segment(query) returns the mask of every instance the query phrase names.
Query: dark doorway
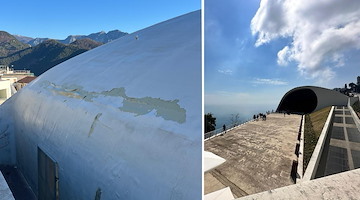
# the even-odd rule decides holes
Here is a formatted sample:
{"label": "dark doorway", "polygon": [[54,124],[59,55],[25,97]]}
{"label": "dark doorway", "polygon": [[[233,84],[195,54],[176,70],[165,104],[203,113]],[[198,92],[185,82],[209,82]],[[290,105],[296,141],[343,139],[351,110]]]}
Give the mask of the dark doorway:
{"label": "dark doorway", "polygon": [[58,166],[56,162],[47,155],[38,147],[38,199],[41,200],[58,200],[59,198],[58,183]]}
{"label": "dark doorway", "polygon": [[310,89],[300,89],[293,91],[284,96],[277,110],[279,112],[285,112],[301,114],[305,114],[313,112],[316,109],[317,105],[317,97],[315,93]]}

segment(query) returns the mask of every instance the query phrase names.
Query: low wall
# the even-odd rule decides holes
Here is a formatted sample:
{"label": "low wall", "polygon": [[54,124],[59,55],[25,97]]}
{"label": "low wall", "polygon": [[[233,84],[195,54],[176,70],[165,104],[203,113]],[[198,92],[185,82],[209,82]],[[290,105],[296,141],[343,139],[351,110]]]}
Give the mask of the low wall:
{"label": "low wall", "polygon": [[334,116],[334,106],[332,106],[322,131],[312,155],[308,165],[305,171],[302,181],[307,181],[315,178],[316,172],[318,168],[322,153],[323,153],[324,145],[330,129],[332,120]]}
{"label": "low wall", "polygon": [[296,183],[302,182],[300,181],[302,180],[304,173],[303,165],[303,161],[304,143],[304,137],[305,119],[305,115],[302,115],[301,129],[300,132],[300,142],[299,140],[300,145],[298,157],[298,161],[297,174]]}

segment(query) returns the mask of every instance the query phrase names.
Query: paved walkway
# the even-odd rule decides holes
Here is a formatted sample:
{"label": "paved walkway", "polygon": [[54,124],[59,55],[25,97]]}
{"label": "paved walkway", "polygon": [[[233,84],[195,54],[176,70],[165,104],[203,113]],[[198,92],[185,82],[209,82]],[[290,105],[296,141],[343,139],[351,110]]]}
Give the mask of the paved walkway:
{"label": "paved walkway", "polygon": [[[16,200],[35,200],[37,199],[35,195],[31,189],[28,185],[25,179],[18,169],[13,167],[14,166],[2,166],[1,164],[0,169],[6,181],[12,192],[12,193]],[[1,196],[0,199],[2,199]]]}
{"label": "paved walkway", "polygon": [[5,179],[2,173],[0,173],[0,199],[3,200],[15,200],[15,199]]}
{"label": "paved walkway", "polygon": [[301,115],[292,115],[274,114],[269,114],[266,121],[255,121],[240,126],[230,131],[222,136],[218,136],[204,142],[205,147],[205,151],[210,151],[227,160],[225,163],[206,173],[205,174],[204,186],[205,194],[207,194],[229,186],[235,197],[239,197],[285,186],[293,184],[290,175],[293,160],[296,160],[295,150],[300,123],[301,119]]}
{"label": "paved walkway", "polygon": [[355,169],[360,167],[360,133],[358,129],[355,124],[354,120],[347,107],[337,106],[334,112],[335,115],[333,120],[333,124],[330,137],[331,137],[327,154],[326,164],[324,172],[325,176],[346,171]]}

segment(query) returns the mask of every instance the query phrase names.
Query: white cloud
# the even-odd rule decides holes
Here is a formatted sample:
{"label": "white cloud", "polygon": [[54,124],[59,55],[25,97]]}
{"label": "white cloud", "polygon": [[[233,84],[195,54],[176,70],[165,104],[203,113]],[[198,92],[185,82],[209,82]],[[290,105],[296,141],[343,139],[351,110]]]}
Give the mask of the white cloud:
{"label": "white cloud", "polygon": [[344,55],[338,54],[335,53],[332,58],[332,62],[337,63],[335,66],[336,67],[341,67],[345,65]]}
{"label": "white cloud", "polygon": [[298,68],[301,73],[312,78],[322,78],[327,79],[335,77],[334,67],[345,66],[344,54],[350,50],[360,49],[360,0],[321,0],[317,1],[311,0],[262,0],[258,10],[251,22],[251,26],[252,34],[257,36],[256,47],[278,38],[292,38],[292,43],[286,46],[278,52],[278,57],[277,61],[279,65],[286,65],[293,60],[298,64]]}
{"label": "white cloud", "polygon": [[335,73],[331,68],[327,67],[320,71],[316,71],[312,73],[310,73],[306,71],[300,71],[301,73],[307,77],[314,79],[317,79],[316,84],[319,85],[325,86],[328,85],[335,76]]}
{"label": "white cloud", "polygon": [[284,81],[282,81],[278,79],[265,79],[257,78],[251,83],[258,84],[274,85],[287,85],[288,83]]}
{"label": "white cloud", "polygon": [[229,69],[218,69],[218,72],[221,73],[225,74],[226,75],[232,75],[233,73],[233,71]]}
{"label": "white cloud", "polygon": [[286,66],[287,65],[290,60],[291,62],[291,52],[289,46],[285,46],[283,49],[278,52],[277,57],[278,55],[277,63],[282,66]]}

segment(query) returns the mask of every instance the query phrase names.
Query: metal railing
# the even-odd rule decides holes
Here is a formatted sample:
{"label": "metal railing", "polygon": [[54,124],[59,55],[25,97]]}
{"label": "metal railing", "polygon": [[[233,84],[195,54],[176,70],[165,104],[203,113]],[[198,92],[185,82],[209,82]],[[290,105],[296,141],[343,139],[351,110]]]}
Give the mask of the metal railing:
{"label": "metal railing", "polygon": [[204,139],[207,139],[217,135],[219,135],[231,130],[238,126],[242,125],[250,121],[253,121],[253,119],[247,119],[249,120],[239,121],[241,122],[225,125],[225,132],[223,128],[216,129],[212,131],[208,132],[204,134]]}
{"label": "metal railing", "polygon": [[27,74],[31,73],[30,70],[13,70],[13,73],[18,73]]}

